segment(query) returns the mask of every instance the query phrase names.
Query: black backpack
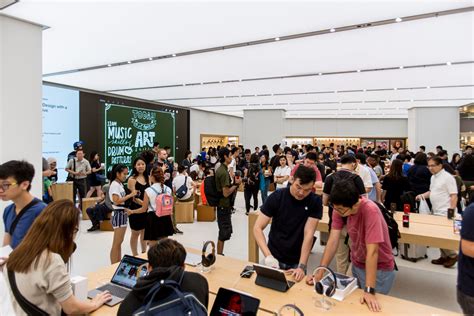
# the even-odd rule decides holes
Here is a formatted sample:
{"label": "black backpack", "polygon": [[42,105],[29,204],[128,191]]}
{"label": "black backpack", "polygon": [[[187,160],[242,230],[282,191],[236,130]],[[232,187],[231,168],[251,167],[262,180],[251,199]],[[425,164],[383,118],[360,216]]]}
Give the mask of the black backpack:
{"label": "black backpack", "polygon": [[[146,296],[141,307],[133,313],[134,316],[143,315],[151,315],[169,316],[182,315],[203,316],[207,316],[207,308],[196,298],[194,294],[182,292],[180,286],[184,273],[184,271],[179,282],[171,280],[162,280],[151,289]],[[154,300],[158,293],[168,293],[163,299]]]}
{"label": "black backpack", "polygon": [[183,185],[179,187],[176,191],[176,197],[179,199],[183,198],[188,192],[188,188],[186,184],[187,184],[187,176],[185,176],[185,181]]}
{"label": "black backpack", "polygon": [[[411,191],[408,191],[401,195],[400,200],[401,200],[401,204],[402,208],[405,204],[409,204],[410,206],[410,210],[412,213],[417,212],[418,212],[416,202],[416,196],[415,192]],[[403,209],[401,210],[397,210],[399,211],[403,211]]]}
{"label": "black backpack", "polygon": [[215,176],[207,176],[204,181],[204,192],[207,200],[207,204],[214,207],[218,206],[220,200],[223,196],[222,192],[218,192],[216,182]]}
{"label": "black backpack", "polygon": [[385,206],[377,202],[374,202],[378,207],[381,212],[386,223],[388,228],[389,236],[392,248],[397,250],[397,255],[398,253],[398,241],[401,236],[398,228],[398,224],[394,218],[394,214],[389,210],[386,209]]}

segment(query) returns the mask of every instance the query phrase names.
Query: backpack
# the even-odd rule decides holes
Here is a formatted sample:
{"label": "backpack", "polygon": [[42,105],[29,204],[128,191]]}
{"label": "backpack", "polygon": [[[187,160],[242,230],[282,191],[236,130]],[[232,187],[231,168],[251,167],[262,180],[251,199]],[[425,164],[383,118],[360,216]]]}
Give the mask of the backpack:
{"label": "backpack", "polygon": [[389,236],[392,248],[397,250],[397,255],[398,253],[398,239],[401,237],[400,232],[398,228],[398,224],[394,218],[394,214],[389,210],[386,209],[385,206],[377,202],[372,201],[378,206],[378,207],[381,212],[386,223],[388,228]]}
{"label": "backpack", "polygon": [[185,176],[185,181],[183,185],[179,187],[176,191],[176,197],[179,199],[183,198],[188,192],[188,188],[186,184],[187,182],[187,176]]}
{"label": "backpack", "polygon": [[[402,207],[406,204],[409,204],[410,206],[410,210],[413,214],[413,212],[418,212],[418,210],[416,204],[416,195],[413,191],[409,191],[402,194],[400,198]],[[400,210],[398,211],[402,211],[404,210]]]}
{"label": "backpack", "polygon": [[208,206],[218,206],[220,200],[223,196],[222,192],[218,192],[216,182],[215,176],[207,176],[204,180],[204,190],[207,201]]}
{"label": "backpack", "polygon": [[[160,217],[167,216],[171,215],[173,211],[173,198],[170,194],[166,193],[162,193],[160,194],[152,185],[150,188],[156,193],[155,202],[156,206],[156,210],[154,210],[150,202],[150,206],[154,212],[155,211],[156,216]],[[164,187],[163,190],[161,191],[164,191]]]}
{"label": "backpack", "polygon": [[[179,282],[171,280],[162,280],[153,287],[147,294],[141,307],[133,313],[134,316],[149,315],[172,316],[181,315],[202,316],[206,316],[208,315],[206,307],[202,305],[200,301],[191,293],[182,292],[180,285],[184,275],[184,271]],[[167,290],[168,295],[161,299],[155,301],[155,297],[158,293],[162,292]]]}

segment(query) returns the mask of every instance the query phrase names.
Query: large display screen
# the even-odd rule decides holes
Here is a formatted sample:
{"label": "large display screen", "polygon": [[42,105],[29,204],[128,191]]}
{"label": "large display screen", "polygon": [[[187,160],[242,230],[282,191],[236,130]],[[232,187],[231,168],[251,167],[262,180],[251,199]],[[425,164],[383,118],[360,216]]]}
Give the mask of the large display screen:
{"label": "large display screen", "polygon": [[171,154],[174,155],[176,137],[175,134],[175,113],[171,113],[140,108],[118,105],[109,103],[105,103],[105,146],[104,150],[106,167],[108,171],[111,170],[112,166],[119,163],[127,165],[130,169],[134,158],[138,156],[142,151],[152,149],[154,142],[159,142],[161,147],[170,146],[172,151]]}
{"label": "large display screen", "polygon": [[42,112],[42,127],[43,131],[42,144],[43,158],[54,158],[57,160],[58,176],[58,182],[65,182],[67,175],[64,169],[67,163],[67,156],[73,149],[73,143],[79,140],[79,91],[51,86],[43,85]]}

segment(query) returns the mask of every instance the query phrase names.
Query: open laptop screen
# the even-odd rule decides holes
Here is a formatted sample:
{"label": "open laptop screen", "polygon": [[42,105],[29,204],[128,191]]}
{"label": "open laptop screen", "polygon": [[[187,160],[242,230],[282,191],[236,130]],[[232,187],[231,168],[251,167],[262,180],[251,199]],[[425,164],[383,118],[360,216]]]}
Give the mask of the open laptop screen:
{"label": "open laptop screen", "polygon": [[112,283],[129,288],[131,289],[136,283],[138,278],[143,276],[147,274],[147,268],[146,264],[148,261],[144,259],[134,257],[125,255],[122,259],[111,281]]}
{"label": "open laptop screen", "polygon": [[219,290],[211,311],[210,316],[245,316],[256,315],[257,313],[260,302],[260,300],[251,296],[238,292],[228,289],[223,288],[219,288]]}

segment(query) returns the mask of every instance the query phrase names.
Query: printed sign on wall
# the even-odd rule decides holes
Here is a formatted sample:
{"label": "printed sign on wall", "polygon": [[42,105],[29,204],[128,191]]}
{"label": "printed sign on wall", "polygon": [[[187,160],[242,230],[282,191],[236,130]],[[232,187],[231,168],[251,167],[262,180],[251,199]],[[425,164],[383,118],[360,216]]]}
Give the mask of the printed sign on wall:
{"label": "printed sign on wall", "polygon": [[171,113],[152,110],[105,103],[105,161],[107,170],[111,170],[112,166],[119,163],[127,165],[130,168],[135,158],[143,151],[153,148],[153,142],[159,142],[161,147],[168,146],[172,147],[172,155],[174,155],[175,143],[175,114]]}

